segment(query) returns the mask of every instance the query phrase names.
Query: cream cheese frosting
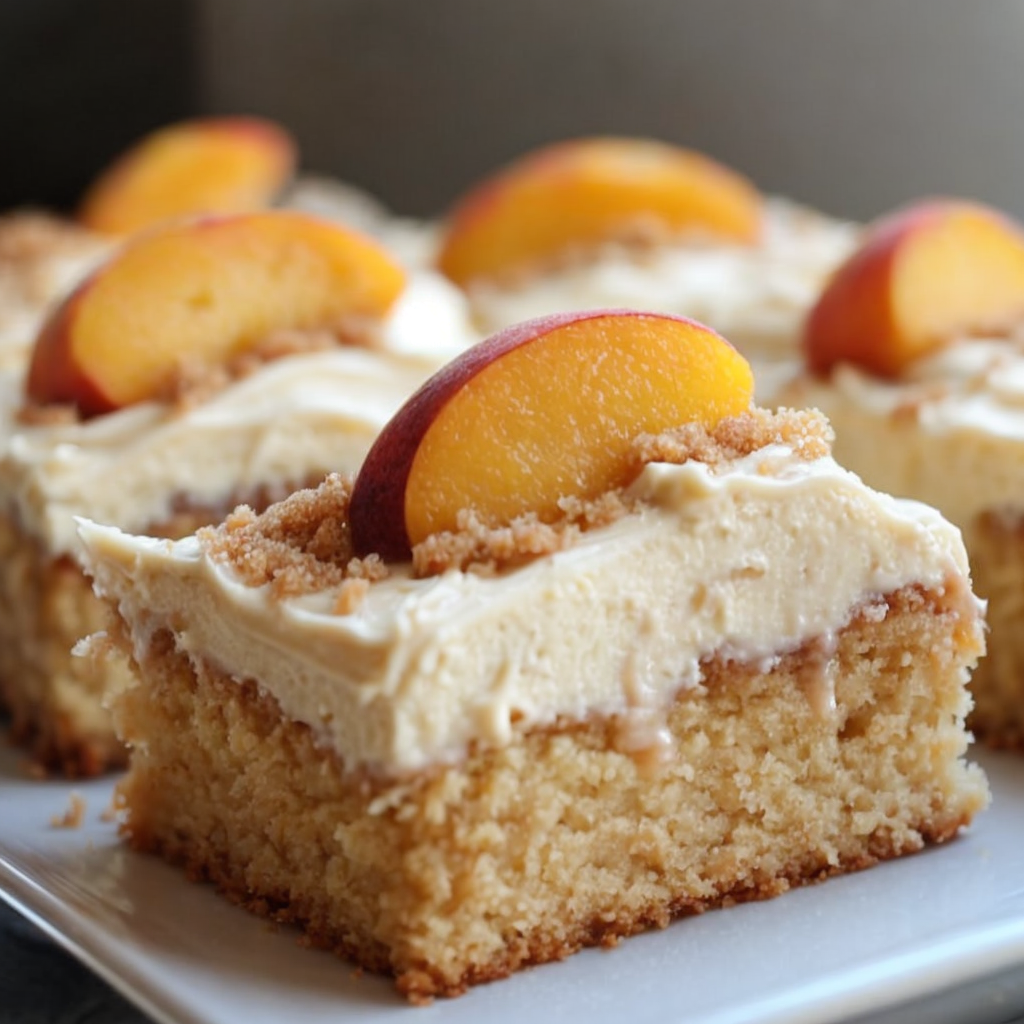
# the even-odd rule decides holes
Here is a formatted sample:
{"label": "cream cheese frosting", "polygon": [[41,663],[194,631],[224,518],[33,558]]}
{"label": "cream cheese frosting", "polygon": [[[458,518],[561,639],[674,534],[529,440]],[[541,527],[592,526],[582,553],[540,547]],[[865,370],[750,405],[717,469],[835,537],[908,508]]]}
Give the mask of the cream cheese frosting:
{"label": "cream cheese frosting", "polygon": [[378,349],[349,347],[278,358],[193,408],[180,409],[164,402],[148,402],[82,422],[35,426],[16,424],[16,414],[21,401],[22,375],[18,370],[0,374],[0,492],[24,528],[58,554],[75,550],[73,513],[139,530],[166,519],[178,499],[197,506],[216,504],[255,488],[300,484],[312,474],[356,471],[379,430],[425,379],[475,340],[461,294],[435,273],[412,272],[402,295],[379,329]]}
{"label": "cream cheese frosting", "polygon": [[763,237],[757,245],[709,244],[660,244],[641,251],[619,244],[605,244],[587,258],[509,284],[480,282],[470,287],[472,310],[483,328],[492,331],[529,318],[562,311],[619,306],[690,316],[726,335],[750,360],[774,361],[796,355],[800,323],[830,274],[855,247],[859,231],[854,225],[826,218],[780,199],[766,200]]}
{"label": "cream cheese frosting", "polygon": [[353,768],[399,773],[458,758],[472,741],[501,745],[511,740],[514,720],[528,726],[601,714],[630,715],[665,706],[681,688],[701,686],[703,660],[716,656],[761,665],[815,640],[827,651],[838,630],[867,605],[885,615],[882,595],[915,584],[965,603],[968,615],[976,614],[960,533],[929,507],[875,493],[828,457],[806,463],[778,444],[723,466],[650,464],[631,488],[639,509],[611,525],[585,533],[575,545],[493,577],[453,570],[418,580],[402,567],[370,586],[364,600],[348,614],[338,614],[331,590],[280,600],[265,586],[247,586],[194,537],[174,543],[141,538],[83,521],[80,527],[87,567],[99,592],[118,602],[141,658],[156,630],[173,627],[178,647],[239,679],[255,679],[290,718],[305,722]]}
{"label": "cream cheese frosting", "polygon": [[1024,513],[1024,361],[1024,332],[1013,338],[965,338],[911,364],[897,380],[880,379],[849,363],[838,366],[827,379],[804,373],[779,389],[778,400],[782,405],[820,408],[836,429],[835,458],[879,489],[916,498],[938,507],[953,522],[964,528],[981,512],[996,511],[1018,518]]}
{"label": "cream cheese frosting", "polygon": [[436,272],[420,269],[409,272],[405,289],[382,325],[380,341],[383,347],[397,354],[440,362],[446,362],[482,338],[472,324],[467,300],[461,291]]}
{"label": "cream cheese frosting", "polygon": [[180,498],[193,505],[219,504],[253,488],[300,484],[311,475],[337,471],[355,472],[379,431],[410,394],[436,369],[436,362],[350,347],[333,349],[274,360],[195,407],[179,410],[165,403],[144,403],[83,422],[21,428],[12,436],[0,461],[0,490],[25,530],[39,539],[54,553],[72,553],[76,547],[74,514],[140,531],[167,518]]}

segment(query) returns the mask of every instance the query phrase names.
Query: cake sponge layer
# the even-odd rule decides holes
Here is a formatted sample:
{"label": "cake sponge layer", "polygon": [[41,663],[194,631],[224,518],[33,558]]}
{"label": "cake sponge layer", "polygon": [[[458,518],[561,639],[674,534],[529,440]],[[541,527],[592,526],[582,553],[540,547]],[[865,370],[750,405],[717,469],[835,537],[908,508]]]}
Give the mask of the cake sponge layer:
{"label": "cake sponge layer", "polygon": [[128,665],[115,659],[102,663],[72,655],[72,647],[83,637],[106,627],[108,613],[78,566],[69,557],[48,555],[34,538],[25,534],[12,519],[0,517],[0,701],[11,714],[13,739],[27,748],[35,766],[71,777],[91,776],[125,765],[127,752],[115,736],[109,714],[102,706],[104,694],[128,683]]}
{"label": "cake sponge layer", "polygon": [[[116,735],[106,705],[109,695],[127,684],[131,673],[124,659],[111,656],[101,659],[76,656],[73,651],[80,640],[109,627],[109,612],[105,602],[96,596],[89,580],[71,556],[47,549],[44,542],[22,528],[16,518],[0,514],[0,707],[11,714],[13,740],[27,750],[35,769],[71,778],[95,776],[125,767],[128,753]],[[219,519],[240,500],[247,499],[258,508],[266,507],[279,494],[268,488],[230,496],[222,506],[199,506],[180,502],[168,519],[148,526],[150,536],[179,538]]]}
{"label": "cake sponge layer", "polygon": [[988,800],[983,775],[965,762],[966,670],[983,650],[979,622],[942,596],[907,587],[860,609],[826,652],[816,642],[760,666],[710,659],[700,688],[683,690],[666,713],[674,748],[662,764],[623,752],[620,720],[610,716],[517,731],[505,747],[471,750],[462,762],[392,778],[347,771],[339,757],[318,747],[308,726],[285,717],[257,680],[239,682],[198,656],[186,656],[166,629],[141,646],[140,682],[115,698],[117,728],[134,748],[130,771],[120,788],[128,836],[135,849],[159,852],[256,911],[301,925],[316,944],[334,949],[368,968],[395,974],[399,988],[412,1000],[457,994],[473,983],[501,977],[526,964],[546,961],[727,902],[774,896],[792,887],[951,838]]}
{"label": "cake sponge layer", "polygon": [[1024,521],[1019,514],[1010,516],[986,513],[975,518],[964,531],[965,542],[971,554],[971,562],[978,593],[988,599],[987,620],[989,628],[989,653],[980,663],[971,681],[975,704],[969,723],[976,734],[992,746],[1013,748],[1024,752],[1024,583]]}

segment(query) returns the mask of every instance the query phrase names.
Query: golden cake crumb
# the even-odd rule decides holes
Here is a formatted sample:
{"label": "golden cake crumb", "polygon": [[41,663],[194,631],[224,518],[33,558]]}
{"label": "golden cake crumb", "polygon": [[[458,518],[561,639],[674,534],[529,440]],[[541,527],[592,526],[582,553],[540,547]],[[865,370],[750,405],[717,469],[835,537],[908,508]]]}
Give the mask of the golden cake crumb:
{"label": "golden cake crumb", "polygon": [[638,469],[651,462],[681,464],[692,459],[713,467],[739,459],[772,444],[787,445],[798,458],[809,461],[828,456],[831,452],[832,430],[825,415],[814,409],[803,410],[781,409],[776,412],[756,408],[738,416],[725,419],[710,429],[699,423],[690,423],[657,435],[645,434],[637,438],[634,449]]}
{"label": "golden cake crumb", "polygon": [[19,424],[32,427],[63,426],[79,422],[81,418],[79,413],[75,406],[68,404],[40,404],[26,400],[16,412],[16,419]]}
{"label": "golden cake crumb", "polygon": [[414,575],[423,578],[456,568],[486,575],[490,575],[540,556],[547,555],[571,546],[585,530],[612,523],[621,518],[636,506],[619,491],[610,491],[589,502],[573,497],[560,499],[563,517],[553,523],[543,523],[532,513],[518,517],[507,526],[491,527],[482,522],[473,510],[464,510],[459,513],[456,531],[435,533],[415,546],[412,553]]}
{"label": "golden cake crumb", "polygon": [[[230,565],[247,586],[270,585],[276,598],[284,599],[343,585],[348,580],[376,581],[388,574],[383,562],[375,554],[363,559],[355,558],[348,526],[348,510],[352,486],[351,478],[332,473],[319,487],[299,491],[257,516],[248,506],[238,506],[220,526],[204,528],[197,535],[209,557]],[[358,594],[358,590],[350,592],[350,600]]]}
{"label": "golden cake crumb", "polygon": [[70,795],[69,806],[62,815],[55,815],[51,817],[50,824],[52,828],[61,829],[79,829],[83,823],[86,807],[86,800],[78,793],[73,791]]}
{"label": "golden cake crumb", "polygon": [[[231,513],[220,527],[198,531],[202,543],[209,556],[231,565],[247,586],[271,585],[278,598],[292,597],[338,587],[336,614],[350,614],[359,607],[371,583],[388,575],[378,556],[355,559],[348,522],[352,482],[335,474],[319,487],[296,492],[258,516],[244,504]],[[413,574],[421,578],[456,569],[488,576],[571,546],[587,531],[613,523],[637,508],[638,501],[618,488],[589,500],[568,496],[558,502],[562,514],[555,522],[542,522],[532,512],[500,526],[487,525],[472,508],[459,513],[456,530],[431,535],[412,549]],[[723,466],[770,444],[786,444],[800,459],[811,460],[830,454],[831,429],[824,415],[814,410],[772,412],[756,409],[710,428],[693,423],[658,435],[642,435],[634,442],[635,471],[653,461],[681,463],[693,458],[714,467]]]}
{"label": "golden cake crumb", "polygon": [[[413,548],[414,575],[424,577],[455,569],[490,574],[569,547],[587,530],[612,523],[635,509],[638,503],[617,489],[590,501],[565,496],[559,503],[564,516],[552,523],[542,523],[532,514],[517,518],[511,524],[492,527],[482,522],[472,510],[464,510],[458,517],[456,530],[432,535]],[[657,435],[641,434],[634,443],[635,473],[652,461],[680,464],[692,459],[713,467],[727,464],[771,444],[785,444],[797,457],[810,461],[830,454],[831,428],[823,414],[815,410],[781,410],[777,412],[755,409],[738,416],[725,419],[712,429],[695,422]]]}
{"label": "golden cake crumb", "polygon": [[0,217],[0,267],[16,269],[23,268],[45,258],[62,255],[73,255],[92,248],[96,243],[96,236],[72,221],[38,210],[25,209]]}
{"label": "golden cake crumb", "polygon": [[279,329],[271,332],[264,338],[231,357],[225,364],[213,364],[197,358],[184,358],[179,360],[173,376],[161,398],[173,405],[179,413],[187,411],[207,401],[233,383],[248,377],[265,365],[281,358],[312,352],[323,351],[358,342],[355,332],[323,330]]}
{"label": "golden cake crumb", "polygon": [[562,959],[584,946],[605,945],[677,917],[780,893],[952,838],[988,801],[983,775],[964,761],[965,670],[984,649],[980,621],[969,593],[952,609],[946,592],[909,588],[884,595],[885,615],[855,610],[834,638],[834,705],[826,717],[817,711],[803,689],[809,663],[816,672],[820,651],[798,648],[766,663],[739,663],[725,654],[704,660],[701,688],[683,688],[666,709],[665,725],[676,755],[656,777],[645,776],[616,743],[617,716],[602,713],[540,725],[521,722],[507,743],[469,749],[466,758],[407,776],[356,773],[303,722],[288,717],[260,680],[244,680],[142,623],[118,635],[127,652],[141,649],[139,629],[150,642],[138,666],[145,683],[118,693],[115,710],[135,749],[131,769],[119,788],[128,810],[121,831],[135,850],[157,853],[184,868],[189,878],[213,881],[231,900],[274,921],[299,924],[312,944],[352,958],[367,970],[391,973],[410,1002],[456,994],[534,963]]}

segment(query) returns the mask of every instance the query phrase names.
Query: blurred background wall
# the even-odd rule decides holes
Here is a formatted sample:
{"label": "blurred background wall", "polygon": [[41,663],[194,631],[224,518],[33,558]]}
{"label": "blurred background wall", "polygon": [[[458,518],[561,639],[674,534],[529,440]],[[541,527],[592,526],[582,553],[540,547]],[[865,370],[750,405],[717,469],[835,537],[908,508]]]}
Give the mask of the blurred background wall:
{"label": "blurred background wall", "polygon": [[514,0],[12,0],[0,0],[0,205],[33,200],[67,205],[104,161],[147,128],[197,112],[256,112],[281,120],[298,135],[306,168],[337,174],[368,187],[406,213],[434,213],[478,175],[534,145],[569,135],[599,132],[654,135],[701,148],[748,173],[765,189],[786,193],[835,213],[866,217],[913,196],[937,192],[977,196],[1024,214],[1024,73],[1024,0]]}
{"label": "blurred background wall", "polygon": [[25,202],[66,207],[75,201],[93,173],[131,139],[159,124],[198,108],[202,102],[194,86],[198,79],[195,12],[189,2],[171,0],[0,0],[0,209]]}

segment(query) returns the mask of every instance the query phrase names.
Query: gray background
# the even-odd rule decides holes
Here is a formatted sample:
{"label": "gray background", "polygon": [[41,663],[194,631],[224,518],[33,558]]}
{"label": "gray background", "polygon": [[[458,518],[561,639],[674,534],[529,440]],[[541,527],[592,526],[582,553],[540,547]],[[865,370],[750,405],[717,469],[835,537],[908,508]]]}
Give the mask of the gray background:
{"label": "gray background", "polygon": [[532,146],[569,135],[599,132],[658,135],[706,150],[752,175],[765,189],[786,193],[840,214],[867,217],[919,194],[939,192],[981,197],[1023,215],[1024,0],[326,0],[0,0],[0,207],[31,200],[69,206],[101,164],[146,129],[192,113],[250,111],[280,118],[299,135],[306,166],[347,177],[375,190],[405,213],[434,213],[478,175]]}
{"label": "gray background", "polygon": [[533,145],[573,134],[607,132],[656,135],[704,149],[752,175],[766,189],[786,193],[838,213],[866,217],[921,193],[974,195],[1024,214],[1024,4],[1015,0],[517,0],[499,4],[490,0],[211,0],[198,6],[200,96],[212,109],[229,110],[251,107],[279,118],[299,133],[308,166],[332,169],[365,184],[407,211],[432,212],[480,174]]}
{"label": "gray background", "polygon": [[[530,147],[570,135],[604,132],[654,135],[703,149],[747,172],[765,189],[788,194],[837,214],[867,218],[913,196],[937,192],[980,197],[1024,216],[1024,0],[505,0],[0,0],[0,208],[30,201],[69,208],[96,169],[147,129],[196,113],[249,111],[278,118],[298,134],[306,167],[334,173],[369,187],[405,213],[434,213],[476,177]],[[120,1024],[142,1020],[122,1000],[11,912],[0,908],[0,1022]]]}

